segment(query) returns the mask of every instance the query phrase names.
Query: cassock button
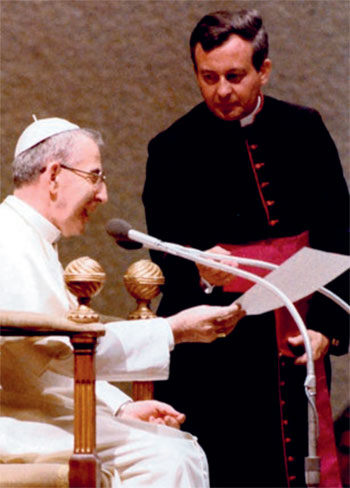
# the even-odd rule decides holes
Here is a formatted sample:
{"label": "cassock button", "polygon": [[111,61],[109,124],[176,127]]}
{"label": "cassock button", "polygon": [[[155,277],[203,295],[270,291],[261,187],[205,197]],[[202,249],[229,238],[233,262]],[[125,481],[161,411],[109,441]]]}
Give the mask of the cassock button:
{"label": "cassock button", "polygon": [[280,384],[280,386],[285,386],[285,381],[281,381]]}
{"label": "cassock button", "polygon": [[285,437],[285,442],[288,443],[292,442],[291,441],[291,438],[287,437],[286,439]]}
{"label": "cassock button", "polygon": [[262,162],[254,164],[255,168],[258,170],[262,168],[265,164],[264,162]]}
{"label": "cassock button", "polygon": [[273,206],[275,203],[275,201],[271,200],[267,200],[266,202],[267,206]]}
{"label": "cassock button", "polygon": [[256,144],[250,144],[250,149],[252,150],[256,150],[258,147],[258,145]]}
{"label": "cassock button", "polygon": [[288,425],[288,420],[283,420],[283,425],[286,425],[284,426]]}
{"label": "cassock button", "polygon": [[292,475],[293,476],[288,476],[288,480],[291,481],[292,481],[296,479],[296,476]]}
{"label": "cassock button", "polygon": [[269,223],[270,226],[275,226],[278,222],[279,224],[279,220],[277,219],[275,220],[270,220]]}
{"label": "cassock button", "polygon": [[294,457],[290,456],[289,455],[287,459],[289,463],[290,462],[294,462],[295,461]]}
{"label": "cassock button", "polygon": [[270,183],[268,182],[262,182],[261,185],[262,189],[263,188],[267,187]]}

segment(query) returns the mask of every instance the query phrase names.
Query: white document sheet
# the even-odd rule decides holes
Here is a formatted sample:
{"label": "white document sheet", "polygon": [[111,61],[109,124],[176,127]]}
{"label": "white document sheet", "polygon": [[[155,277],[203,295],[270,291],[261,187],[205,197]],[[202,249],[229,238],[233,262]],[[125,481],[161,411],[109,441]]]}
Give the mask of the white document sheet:
{"label": "white document sheet", "polygon": [[[308,247],[304,247],[281,265],[263,278],[272,283],[285,293],[290,300],[294,302],[314,292],[337,277],[350,268],[350,257],[345,255],[336,254],[313,249]],[[240,304],[248,315],[258,315],[284,306],[284,303],[278,295],[259,284],[256,284],[235,301]]]}

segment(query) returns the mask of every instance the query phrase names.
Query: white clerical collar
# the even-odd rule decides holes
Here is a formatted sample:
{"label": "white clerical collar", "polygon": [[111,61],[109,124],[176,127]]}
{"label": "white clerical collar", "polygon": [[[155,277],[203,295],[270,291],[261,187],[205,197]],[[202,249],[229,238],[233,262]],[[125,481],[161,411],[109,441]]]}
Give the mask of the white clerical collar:
{"label": "white clerical collar", "polygon": [[254,110],[249,115],[245,117],[240,120],[241,127],[245,127],[252,124],[253,123],[255,119],[255,115],[257,114],[261,107],[262,103],[262,96],[260,95],[259,94],[257,104]]}
{"label": "white clerical collar", "polygon": [[3,203],[7,204],[15,211],[23,217],[30,225],[35,227],[38,232],[42,235],[42,237],[52,244],[56,243],[59,239],[61,235],[59,229],[50,222],[42,215],[32,207],[28,204],[19,198],[13,195],[8,195]]}

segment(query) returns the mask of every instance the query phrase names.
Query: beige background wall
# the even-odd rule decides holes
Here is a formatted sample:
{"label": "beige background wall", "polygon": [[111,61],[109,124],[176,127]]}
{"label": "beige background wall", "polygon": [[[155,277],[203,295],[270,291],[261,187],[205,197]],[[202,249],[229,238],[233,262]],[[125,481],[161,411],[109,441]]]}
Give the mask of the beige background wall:
{"label": "beige background wall", "polygon": [[[233,9],[237,7],[255,7],[261,11],[270,36],[270,54],[274,68],[271,81],[265,92],[298,103],[312,106],[320,111],[337,144],[348,180],[349,170],[349,2],[336,0],[209,1],[201,0],[53,0],[33,1],[1,0],[1,199],[12,190],[10,165],[16,140],[20,132],[31,122],[33,113],[39,118],[54,116],[66,118],[83,126],[101,129],[105,140],[104,162],[109,178],[110,202],[94,216],[85,239],[74,238],[62,243],[61,256],[64,264],[81,255],[88,255],[101,262],[108,275],[108,283],[101,295],[95,299],[95,306],[106,313],[125,316],[133,305],[123,287],[122,277],[131,261],[148,256],[147,251],[127,252],[117,247],[104,231],[105,222],[112,217],[124,218],[140,230],[145,231],[144,213],[140,198],[143,186],[148,140],[202,99],[195,85],[188,50],[189,35],[197,21],[207,12],[219,9]],[[346,401],[347,385],[336,400],[337,409]],[[343,361],[337,374],[344,385]]]}

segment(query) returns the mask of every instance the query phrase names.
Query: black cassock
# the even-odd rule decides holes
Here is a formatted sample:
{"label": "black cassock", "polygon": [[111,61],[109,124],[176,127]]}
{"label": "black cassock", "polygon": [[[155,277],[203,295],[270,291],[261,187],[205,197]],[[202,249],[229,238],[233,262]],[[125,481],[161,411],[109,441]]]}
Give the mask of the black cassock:
{"label": "black cassock", "polygon": [[[149,234],[164,240],[205,250],[217,244],[244,244],[261,240],[292,236],[308,231],[311,247],[347,255],[349,248],[348,240],[349,209],[348,192],[336,148],[319,114],[314,110],[265,97],[263,107],[251,125],[242,128],[239,121],[227,122],[217,118],[201,103],[150,142],[145,186],[143,196]],[[230,336],[210,344],[180,344],[172,351],[170,380],[155,385],[155,397],[169,403],[187,415],[184,428],[197,436],[208,457],[212,486],[250,487],[305,486],[303,459],[307,454],[307,404],[303,386],[306,370],[304,366],[294,366],[293,361],[278,354],[273,313],[242,319]],[[205,303],[218,305],[231,303],[238,295],[224,292],[218,287],[208,296],[200,286],[198,271],[193,263],[153,251],[152,258],[162,269],[166,280],[158,315],[167,316],[190,306]],[[325,297],[315,294],[309,307],[307,327],[321,332],[330,338],[334,355],[347,353],[349,337],[348,318],[344,312]],[[343,276],[330,285],[332,289],[346,299],[347,278]],[[330,378],[329,357],[324,362]]]}

